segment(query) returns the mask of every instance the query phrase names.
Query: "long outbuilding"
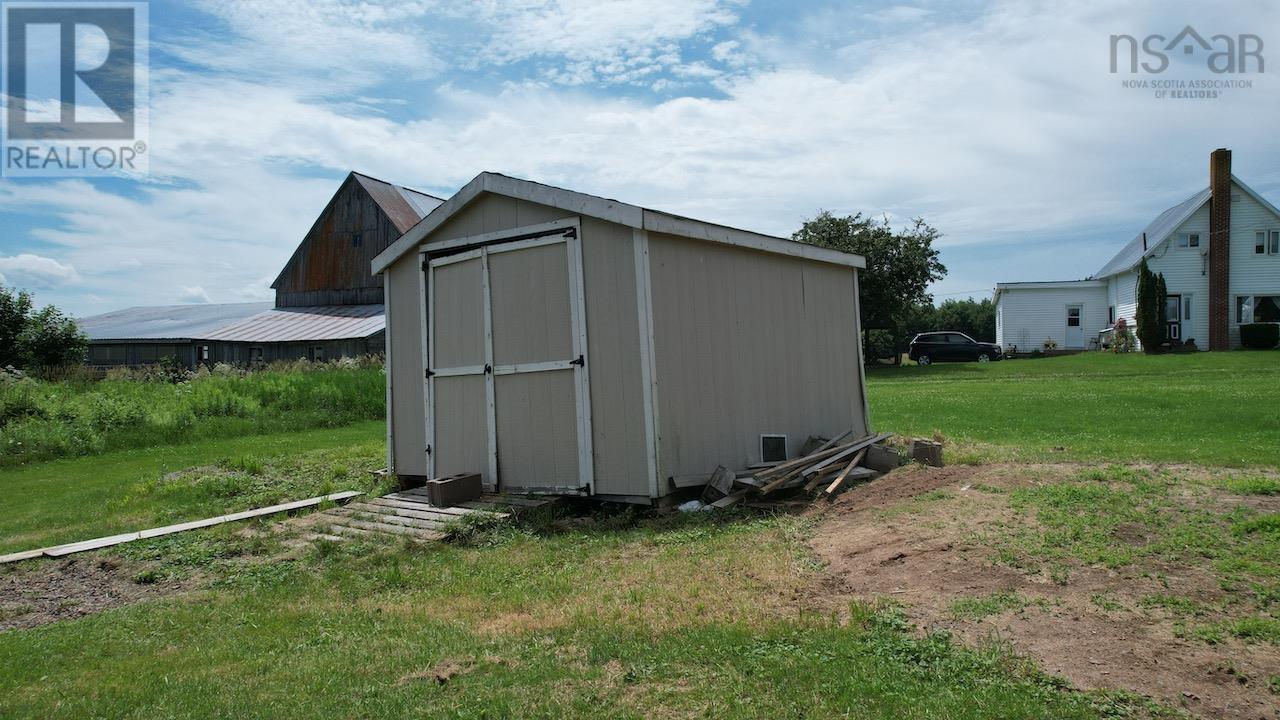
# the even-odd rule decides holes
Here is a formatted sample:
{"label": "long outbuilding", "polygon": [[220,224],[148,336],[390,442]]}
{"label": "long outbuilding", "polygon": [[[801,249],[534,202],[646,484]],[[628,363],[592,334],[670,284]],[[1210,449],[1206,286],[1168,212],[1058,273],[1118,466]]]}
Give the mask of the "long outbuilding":
{"label": "long outbuilding", "polygon": [[487,487],[498,491],[579,495],[648,504],[663,499],[682,486],[701,484],[718,465],[734,468],[798,455],[810,436],[832,437],[848,430],[864,435],[869,429],[860,338],[858,276],[866,261],[857,256],[492,173],[482,173],[377,256],[371,265],[386,290],[388,365],[388,463],[406,481],[478,471]]}

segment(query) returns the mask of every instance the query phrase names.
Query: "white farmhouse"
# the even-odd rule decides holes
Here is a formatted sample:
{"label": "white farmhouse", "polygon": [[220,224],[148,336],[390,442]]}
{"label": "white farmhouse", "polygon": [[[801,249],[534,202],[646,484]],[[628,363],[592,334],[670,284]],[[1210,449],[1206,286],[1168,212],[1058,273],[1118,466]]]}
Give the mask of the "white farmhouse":
{"label": "white farmhouse", "polygon": [[1162,213],[1089,279],[1071,281],[998,283],[994,291],[997,311],[996,341],[1007,351],[1025,352],[1045,346],[1049,340],[1059,348],[1089,348],[1121,317],[1134,328],[1138,266],[1145,256],[1152,272],[1164,274],[1168,293],[1168,337],[1185,342],[1193,339],[1201,350],[1224,350],[1240,346],[1239,325],[1252,322],[1280,322],[1280,210],[1231,173],[1231,151],[1222,148],[1211,153],[1209,186]]}

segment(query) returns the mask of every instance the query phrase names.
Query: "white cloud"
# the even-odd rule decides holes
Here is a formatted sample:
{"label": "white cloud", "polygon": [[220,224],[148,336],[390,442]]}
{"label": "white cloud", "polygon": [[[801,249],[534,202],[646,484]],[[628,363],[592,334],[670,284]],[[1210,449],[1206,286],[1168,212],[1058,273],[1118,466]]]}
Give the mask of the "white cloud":
{"label": "white cloud", "polygon": [[76,282],[81,278],[74,267],[51,258],[29,253],[23,253],[15,256],[0,256],[0,282],[25,289],[43,289],[57,287]]}
{"label": "white cloud", "polygon": [[523,3],[488,2],[472,5],[478,20],[493,30],[484,58],[493,62],[512,62],[532,58],[562,58],[568,61],[569,72],[556,76],[559,80],[574,83],[591,81],[626,82],[683,64],[677,42],[735,24],[738,20],[738,3],[719,0],[651,0],[641,3],[624,0],[534,0]]}
{"label": "white cloud", "polygon": [[[750,70],[716,79],[720,95],[647,101],[600,94],[597,81],[641,81],[668,89],[679,83],[678,70],[709,76],[718,66],[683,60],[679,41],[729,27],[737,7],[706,2],[669,9],[674,19],[650,9],[635,10],[651,27],[605,9],[569,19],[579,31],[554,50],[552,33],[569,4],[532,2],[515,8],[480,5],[471,17],[511,18],[510,28],[491,28],[476,42],[488,49],[491,37],[510,36],[514,45],[492,62],[545,61],[570,88],[533,80],[477,91],[446,83],[406,106],[430,108],[400,121],[349,102],[321,102],[312,83],[171,71],[153,76],[152,184],[127,197],[78,180],[34,185],[0,180],[0,209],[38,210],[54,219],[31,235],[58,248],[58,262],[84,269],[84,292],[120,299],[119,305],[172,302],[172,287],[200,288],[214,302],[269,298],[268,284],[349,169],[446,195],[482,170],[494,170],[765,232],[787,235],[816,210],[888,212],[897,219],[922,215],[945,232],[950,251],[999,242],[1008,252],[947,282],[956,290],[988,286],[996,280],[1081,276],[1102,263],[1090,253],[1020,252],[1016,243],[1116,227],[1118,244],[1153,216],[1203,183],[1207,151],[1227,144],[1236,150],[1237,173],[1262,190],[1280,190],[1280,175],[1268,165],[1280,146],[1269,125],[1280,99],[1260,88],[1214,102],[1174,104],[1123,89],[1107,71],[1106,38],[1111,32],[1140,32],[1167,19],[1108,5],[1058,7],[1048,16],[1011,3],[959,21],[930,15],[928,27],[902,27],[868,40],[831,18],[798,20],[808,35],[767,37],[742,31],[711,49],[710,59],[731,67],[735,56],[764,58]],[[1220,26],[1193,5],[1170,7],[1180,24]],[[297,64],[313,60],[286,42],[279,50]],[[1267,10],[1240,26],[1276,23],[1276,10]],[[547,42],[516,44],[515,26]],[[142,263],[138,272],[120,272],[122,256]],[[167,283],[136,282],[141,274]],[[301,9],[299,24],[316,19]]]}
{"label": "white cloud", "polygon": [[181,287],[178,296],[179,303],[186,304],[202,304],[209,303],[210,299],[203,287],[197,286]]}

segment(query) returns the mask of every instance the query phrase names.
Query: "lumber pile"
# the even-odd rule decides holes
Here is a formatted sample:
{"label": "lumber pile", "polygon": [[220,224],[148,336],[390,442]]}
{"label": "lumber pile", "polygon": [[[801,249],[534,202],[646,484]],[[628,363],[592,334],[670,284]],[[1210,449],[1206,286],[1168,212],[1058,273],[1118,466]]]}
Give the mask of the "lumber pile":
{"label": "lumber pile", "polygon": [[799,458],[779,463],[762,463],[735,474],[719,466],[711,476],[703,495],[704,503],[714,497],[720,498],[708,503],[713,508],[727,507],[747,499],[767,498],[773,495],[802,488],[806,492],[829,498],[856,482],[870,480],[899,466],[901,461],[898,451],[882,443],[891,437],[890,433],[874,434],[855,438],[852,429],[837,437],[818,444],[808,443],[806,449],[815,448]]}

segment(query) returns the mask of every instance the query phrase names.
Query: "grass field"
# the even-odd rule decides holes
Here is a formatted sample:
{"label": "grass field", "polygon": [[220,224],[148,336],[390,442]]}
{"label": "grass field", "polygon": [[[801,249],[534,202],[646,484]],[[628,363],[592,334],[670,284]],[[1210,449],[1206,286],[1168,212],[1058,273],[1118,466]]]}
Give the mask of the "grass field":
{"label": "grass field", "polygon": [[1271,351],[1156,356],[1091,353],[1054,358],[1012,360],[986,364],[964,363],[875,369],[868,372],[868,390],[873,426],[905,434],[929,436],[936,430],[959,445],[950,458],[964,460],[1175,462],[1237,467],[1275,465],[1278,461],[1277,438],[1280,425],[1280,353]]}
{"label": "grass field", "polygon": [[[149,599],[75,619],[0,633],[0,717],[306,717],[614,717],[1105,718],[1177,716],[1164,707],[1122,692],[1075,691],[996,641],[964,646],[942,632],[917,632],[892,596],[843,596],[825,581],[827,570],[808,545],[821,518],[741,513],[655,517],[634,511],[599,511],[588,515],[542,514],[513,527],[477,528],[450,544],[422,546],[375,542],[298,542],[297,531],[278,523],[212,529],[134,543],[74,559],[81,566],[146,585]],[[1169,614],[1188,638],[1202,644],[1275,643],[1277,515],[1252,505],[1224,510],[1186,497],[1272,498],[1276,492],[1277,354],[1234,353],[1163,357],[1093,355],[1030,361],[871,371],[872,424],[902,433],[946,435],[949,459],[1107,460],[1105,469],[1027,475],[1003,490],[1010,518],[980,535],[963,532],[992,566],[1069,586],[1090,567],[1113,573],[1153,563],[1209,567],[1219,598],[1212,607],[1172,586],[1134,598],[1099,597],[1110,612]],[[9,511],[0,516],[0,552],[193,518],[341,488],[381,491],[366,470],[383,465],[384,426],[378,421],[338,428],[201,440],[0,469]],[[996,590],[948,599],[944,616],[970,623],[1038,609],[1044,601],[1028,590]],[[1144,460],[1261,467],[1196,479],[1120,465]],[[0,568],[0,584],[56,580],[63,569],[52,560]],[[928,518],[954,496],[943,490],[914,496],[900,511]],[[25,610],[0,598],[0,621]]]}
{"label": "grass field", "polygon": [[333,488],[365,490],[370,484],[369,470],[385,467],[385,423],[368,421],[342,428],[204,440],[187,444],[117,451],[103,455],[53,461],[0,470],[0,487],[6,496],[5,512],[0,513],[0,554],[201,518],[322,494]]}
{"label": "grass field", "polygon": [[384,375],[380,366],[364,366],[352,360],[325,364],[291,363],[273,366],[245,375],[224,365],[211,372],[203,370],[179,382],[158,373],[146,380],[116,379],[51,382],[33,379],[0,381],[0,467],[50,459],[97,454],[123,448],[157,447],[210,438],[227,438],[319,428],[337,427],[355,422],[381,419],[385,413]]}

